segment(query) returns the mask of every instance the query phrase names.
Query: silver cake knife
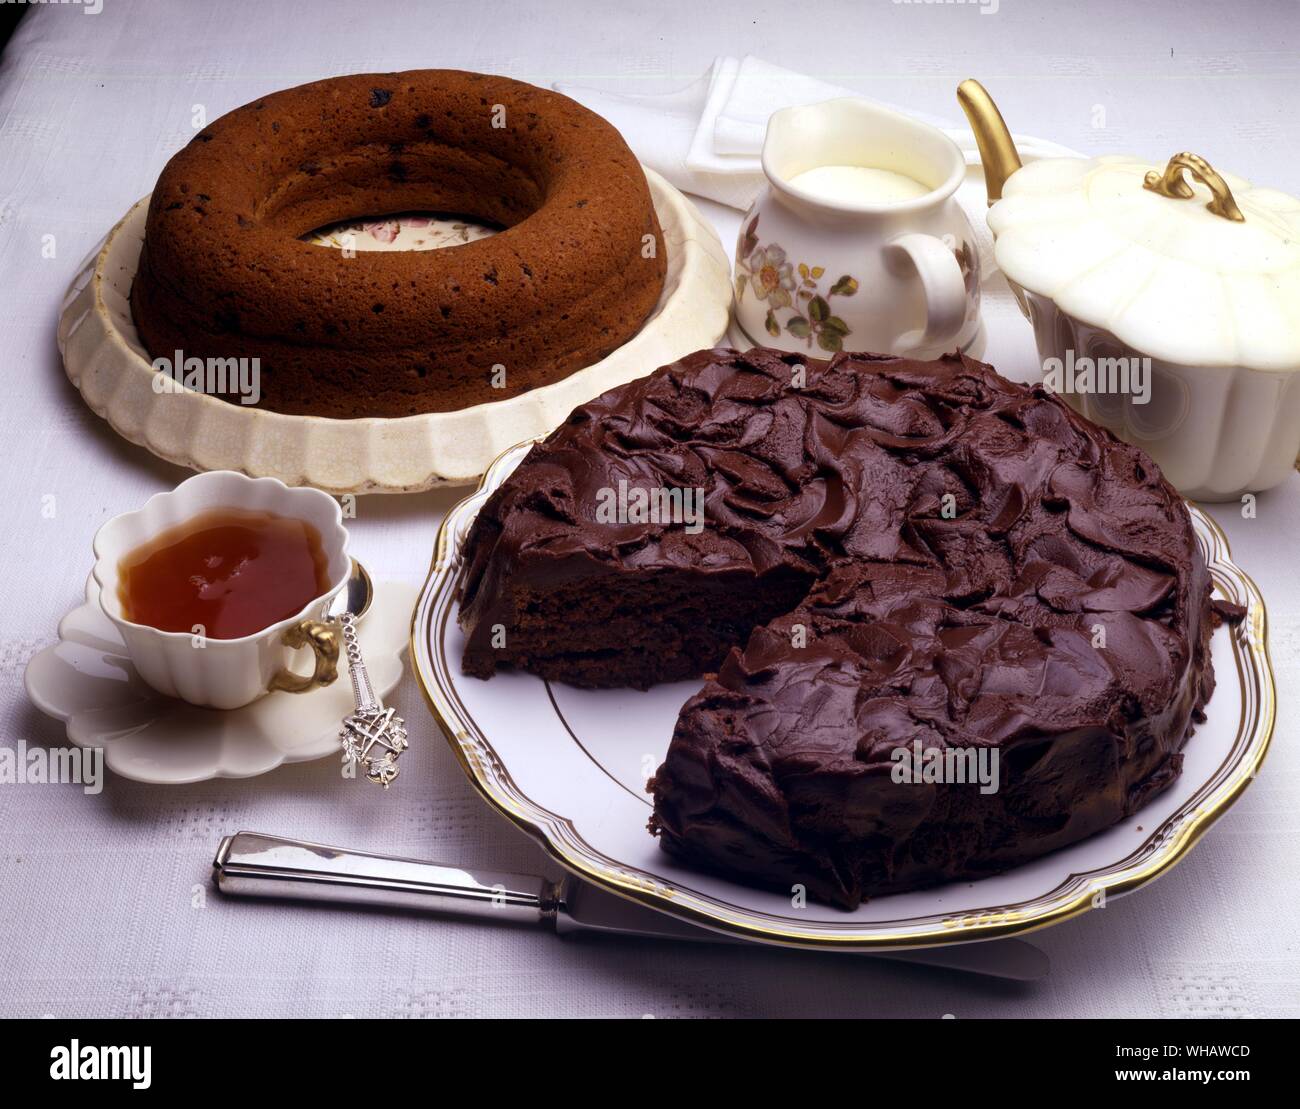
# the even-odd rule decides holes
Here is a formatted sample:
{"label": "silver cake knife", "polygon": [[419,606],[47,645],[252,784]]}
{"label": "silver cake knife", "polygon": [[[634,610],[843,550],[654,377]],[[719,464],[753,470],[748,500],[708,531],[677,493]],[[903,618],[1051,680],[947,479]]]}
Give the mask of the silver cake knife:
{"label": "silver cake knife", "polygon": [[[357,851],[243,831],[223,838],[214,860],[215,884],[222,893],[235,896],[351,904],[422,911],[505,923],[548,927],[560,934],[597,933],[698,942],[741,944],[750,942],[692,925],[568,876],[555,883],[541,876],[498,873]],[[1045,952],[1022,940],[1004,939],[903,951],[869,951],[872,956],[1021,981],[1045,978],[1050,966]]]}

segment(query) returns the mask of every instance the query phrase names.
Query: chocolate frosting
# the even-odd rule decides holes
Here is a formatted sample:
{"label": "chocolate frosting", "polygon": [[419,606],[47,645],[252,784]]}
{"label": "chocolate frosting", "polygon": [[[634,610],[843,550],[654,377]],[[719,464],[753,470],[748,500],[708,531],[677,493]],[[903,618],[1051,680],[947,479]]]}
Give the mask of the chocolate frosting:
{"label": "chocolate frosting", "polygon": [[[1091,424],[1044,390],[1007,382],[985,365],[955,355],[933,362],[844,353],[826,363],[761,349],[701,351],[584,405],[525,461],[485,505],[468,540],[461,618],[468,633],[465,669],[486,676],[501,662],[584,684],[636,684],[704,669],[665,614],[705,594],[718,612],[730,597],[795,598],[733,615],[738,634],[722,619],[713,649],[722,664],[681,712],[666,761],[653,780],[656,831],[665,848],[694,863],[775,888],[803,887],[814,897],[852,908],[865,896],[1002,870],[1116,823],[1173,780],[1181,766],[1180,750],[1212,689],[1210,585],[1185,506],[1146,454]],[[603,524],[596,510],[601,493],[624,480],[630,488],[702,488],[705,526],[692,536],[678,522]],[[970,783],[896,782],[896,750],[996,751],[1000,778],[996,793]],[[624,622],[615,606],[587,627],[582,611],[648,580],[656,593],[635,593],[649,619]],[[488,629],[518,630],[523,650],[493,649]],[[562,599],[563,627],[546,598]]]}

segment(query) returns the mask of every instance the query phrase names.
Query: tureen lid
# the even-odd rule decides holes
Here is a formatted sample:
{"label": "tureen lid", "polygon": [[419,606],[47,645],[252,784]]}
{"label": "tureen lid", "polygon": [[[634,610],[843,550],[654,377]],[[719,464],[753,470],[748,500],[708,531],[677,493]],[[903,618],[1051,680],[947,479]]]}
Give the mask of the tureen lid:
{"label": "tureen lid", "polygon": [[1163,169],[1127,156],[1041,160],[1018,170],[1005,182],[1002,199],[988,212],[997,263],[1012,282],[1053,300],[1061,311],[1083,323],[1111,332],[1124,344],[1152,358],[1189,365],[1232,365],[1264,370],[1300,369],[1300,200],[1276,190],[1254,187],[1241,177],[1218,173],[1196,154],[1178,154]]}

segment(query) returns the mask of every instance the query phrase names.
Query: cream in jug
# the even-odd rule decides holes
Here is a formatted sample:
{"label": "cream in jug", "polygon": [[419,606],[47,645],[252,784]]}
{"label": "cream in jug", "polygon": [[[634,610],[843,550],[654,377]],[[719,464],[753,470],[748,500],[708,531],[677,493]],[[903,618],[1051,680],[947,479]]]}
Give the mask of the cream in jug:
{"label": "cream in jug", "polygon": [[875,167],[851,165],[824,165],[798,173],[791,179],[790,184],[831,203],[892,203],[925,195],[931,187],[901,173]]}
{"label": "cream in jug", "polygon": [[854,97],[780,110],[770,118],[761,158],[767,183],[742,223],[736,258],[736,320],[750,341],[820,358],[840,350],[929,357],[960,349],[978,357],[983,339],[979,315],[979,273],[974,234],[954,195],[965,177],[965,159],[956,145],[938,129]]}

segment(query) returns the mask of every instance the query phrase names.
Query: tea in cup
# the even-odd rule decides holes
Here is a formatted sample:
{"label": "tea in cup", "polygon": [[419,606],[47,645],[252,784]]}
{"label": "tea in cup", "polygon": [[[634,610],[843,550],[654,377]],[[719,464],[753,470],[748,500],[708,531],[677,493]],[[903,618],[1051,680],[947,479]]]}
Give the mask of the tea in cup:
{"label": "tea in cup", "polygon": [[[337,677],[338,639],[335,625],[323,619],[333,598],[346,586],[351,566],[340,508],[332,497],[313,489],[291,489],[273,478],[251,479],[235,472],[219,471],[194,476],[172,491],[152,497],[141,509],[112,519],[96,534],[94,576],[100,587],[100,605],[118,629],[140,677],[158,692],[201,706],[223,709],[238,708],[271,691],[303,692],[331,683]],[[311,673],[295,670],[296,655],[309,649],[315,657]]]}

